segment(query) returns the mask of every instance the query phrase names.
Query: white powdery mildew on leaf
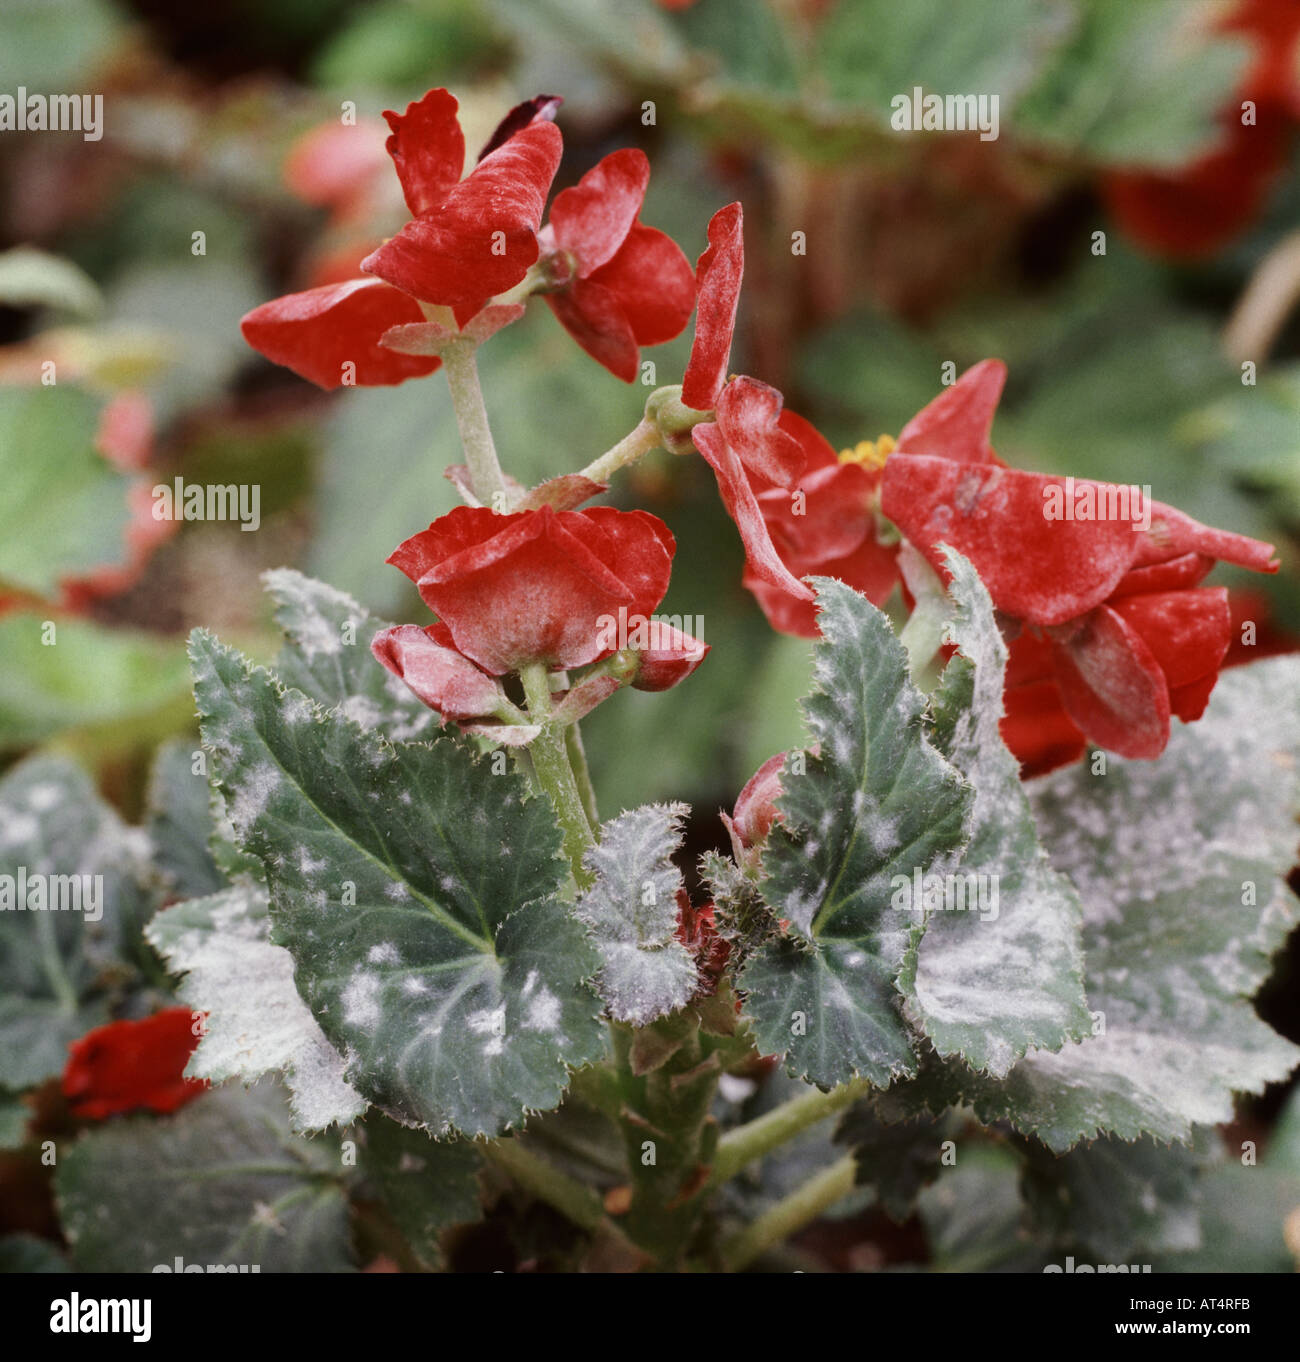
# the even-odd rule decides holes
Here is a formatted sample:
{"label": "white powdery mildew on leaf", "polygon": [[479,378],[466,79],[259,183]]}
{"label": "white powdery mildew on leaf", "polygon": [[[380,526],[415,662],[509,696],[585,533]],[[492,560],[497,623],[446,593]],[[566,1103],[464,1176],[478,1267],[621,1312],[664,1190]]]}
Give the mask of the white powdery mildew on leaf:
{"label": "white powdery mildew on leaf", "polygon": [[345,1059],[330,1044],[295,988],[290,952],[271,943],[265,891],[261,887],[240,885],[207,898],[177,904],[157,915],[147,929],[147,937],[175,971],[184,973],[179,995],[197,1011],[207,1012],[206,1031],[187,1068],[189,1075],[219,1083],[234,1077],[250,1082],[269,1072],[283,1071],[289,1084],[294,1127],[307,1132],[353,1121],[365,1111],[367,1103],[344,1078]]}
{"label": "white powdery mildew on leaf", "polygon": [[802,706],[815,747],[800,775],[787,759],[779,807],[784,821],[774,826],[762,852],[762,896],[775,916],[790,923],[789,939],[763,943],[743,969],[741,980],[761,1051],[787,1054],[790,1071],[827,1087],[861,1074],[882,1085],[916,1070],[916,1052],[903,1018],[896,982],[921,925],[920,912],[893,907],[894,879],[945,864],[962,844],[969,793],[960,775],[925,738],[923,698],[909,680],[905,653],[882,613],[844,584],[821,578],[817,585],[822,636],[814,661],[815,687]]}
{"label": "white powdery mildew on leaf", "polygon": [[641,1026],[684,1005],[694,993],[699,979],[693,958],[676,937],[677,919],[676,893],[682,886],[681,875],[670,859],[680,842],[685,805],[650,805],[624,813],[602,825],[600,844],[587,852],[585,862],[596,878],[593,887],[575,904],[575,916],[588,926],[603,963],[596,983],[614,1019]]}
{"label": "white powdery mildew on leaf", "polygon": [[973,1067],[1002,1077],[1029,1049],[1054,1050],[1086,1034],[1090,1021],[1084,997],[1080,902],[1070,881],[1053,869],[1039,843],[1016,761],[999,736],[1006,651],[987,592],[969,562],[950,550],[952,620],[949,633],[965,660],[950,663],[934,701],[936,713],[934,742],[974,786],[969,845],[952,872],[970,896],[930,912],[919,948],[899,982],[910,998],[909,1013],[943,1056],[959,1055]]}
{"label": "white powdery mildew on leaf", "polygon": [[1057,1150],[1107,1131],[1129,1140],[1148,1133],[1161,1140],[1188,1140],[1193,1126],[1230,1119],[1233,1092],[1255,1092],[1285,1077],[1300,1059],[1300,1050],[1258,1018],[1249,999],[1268,975],[1271,958],[1298,919],[1297,903],[1281,879],[1296,859],[1300,725],[1300,660],[1287,656],[1224,672],[1202,721],[1175,728],[1165,755],[1151,764],[1108,757],[1108,774],[1095,776],[1085,764],[1033,782],[1029,789],[1041,835],[1055,864],[1079,886],[1083,907],[1089,1007],[1104,1016],[1105,1031],[1054,1054],[1029,1054],[999,1083],[951,1070],[937,1081],[948,1100],[971,1100],[983,1120],[1007,1119]]}
{"label": "white powdery mildew on leaf", "polygon": [[[345,1077],[367,1100],[409,1125],[476,1136],[498,1135],[560,1101],[570,1070],[600,1056],[608,1044],[597,1000],[586,984],[599,964],[585,933],[558,897],[564,874],[560,835],[549,802],[531,797],[517,772],[496,776],[470,745],[447,736],[409,745],[363,729],[344,715],[323,677],[303,671],[301,658],[289,660],[312,692],[296,690],[196,630],[192,644],[201,734],[213,757],[213,777],[231,807],[243,797],[237,840],[264,869],[277,942],[292,954],[296,989],[330,1044],[345,1056]],[[537,978],[527,997],[522,986],[531,974]]]}

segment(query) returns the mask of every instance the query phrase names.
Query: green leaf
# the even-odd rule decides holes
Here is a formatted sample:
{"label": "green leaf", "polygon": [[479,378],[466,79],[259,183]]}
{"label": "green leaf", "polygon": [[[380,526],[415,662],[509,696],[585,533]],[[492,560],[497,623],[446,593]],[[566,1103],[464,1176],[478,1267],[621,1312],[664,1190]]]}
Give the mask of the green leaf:
{"label": "green leaf", "polygon": [[169,1118],[127,1118],[86,1133],[60,1159],[54,1183],[61,1221],[77,1267],[84,1271],[149,1272],[161,1265],[175,1270],[175,1261],[228,1271],[258,1267],[261,1272],[334,1272],[351,1270],[347,1204],[340,1185],[342,1169],[337,1142],[300,1140],[291,1133],[283,1091],[271,1084],[247,1090],[232,1086],[203,1094]]}
{"label": "green leaf", "polygon": [[288,1084],[294,1129],[305,1132],[351,1122],[363,1113],[368,1104],[344,1078],[345,1060],[330,1044],[295,987],[293,958],[283,946],[272,944],[267,892],[261,885],[239,885],[208,897],[177,904],[156,915],[146,932],[148,939],[176,972],[185,974],[178,993],[194,1010],[207,1013],[204,1035],[187,1066],[187,1075],[219,1083],[236,1076],[249,1083],[269,1072],[284,1072]]}
{"label": "green leaf", "polygon": [[130,516],[127,501],[128,478],[107,462],[94,448],[101,404],[86,392],[61,384],[26,388],[0,388],[0,478],[6,490],[6,532],[0,540],[0,581],[44,597],[55,592],[61,579],[87,574],[96,567],[123,561],[123,535]]}
{"label": "green leaf", "polygon": [[389,623],[369,613],[346,593],[287,568],[263,573],[266,588],[276,602],[275,617],[288,638],[273,668],[284,684],[297,688],[327,709],[336,709],[366,729],[378,728],[389,738],[408,739],[434,728],[434,714],[400,680],[385,669],[370,652],[370,640]]}
{"label": "green leaf", "polygon": [[818,63],[833,97],[847,104],[874,112],[882,126],[889,127],[892,97],[902,94],[910,99],[915,85],[935,95],[981,92],[999,95],[1004,119],[1018,94],[1031,83],[1069,32],[1072,10],[1059,0],[1002,0],[996,5],[951,5],[945,0],[912,0],[907,5],[885,0],[858,0],[834,6],[817,28]]}
{"label": "green leaf", "polygon": [[0,90],[13,94],[20,83],[35,92],[76,90],[84,88],[76,83],[107,55],[121,30],[122,21],[114,5],[105,0],[8,0],[0,14]]}
{"label": "green leaf", "polygon": [[963,1152],[956,1166],[943,1169],[939,1178],[919,1195],[919,1214],[926,1231],[933,1271],[945,1272],[1041,1271],[1042,1251],[1026,1235],[1022,1226],[1023,1207],[1019,1191],[1019,1164],[1014,1154],[1004,1147],[977,1146]]}
{"label": "green leaf", "polygon": [[520,1122],[526,1111],[557,1105],[569,1072],[605,1052],[597,1001],[584,984],[598,965],[594,952],[558,897],[565,875],[558,832],[548,801],[529,797],[521,777],[509,768],[499,775],[466,744],[446,736],[427,744],[391,744],[279,682],[199,630],[191,643],[201,730],[239,842],[263,861],[270,891],[274,940],[294,954],[298,990],[333,1045],[349,1057],[347,1077],[365,1097],[406,1124],[492,1135]]}
{"label": "green leaf", "polygon": [[785,823],[774,826],[763,851],[763,896],[775,914],[791,923],[786,940],[762,946],[744,968],[740,981],[761,1053],[785,1053],[790,1071],[828,1088],[860,1074],[882,1086],[916,1068],[912,1041],[898,1010],[897,977],[920,924],[918,915],[892,908],[893,879],[956,853],[961,843],[970,794],[960,776],[925,740],[923,720],[924,700],[908,680],[905,654],[884,616],[854,590],[828,579],[817,579],[823,640],[816,651],[816,689],[804,703],[805,716],[821,754],[808,753],[804,775],[787,759],[781,807]]}
{"label": "green leaf", "polygon": [[410,1129],[376,1115],[363,1125],[362,1170],[373,1180],[385,1208],[419,1260],[432,1269],[442,1265],[441,1234],[450,1227],[480,1219],[479,1156],[474,1146],[463,1140],[436,1142],[423,1131]]}
{"label": "green leaf", "polygon": [[964,895],[944,894],[941,908],[929,913],[919,948],[898,981],[909,1000],[909,1014],[943,1057],[959,1055],[972,1067],[1003,1076],[1028,1049],[1054,1050],[1089,1033],[1090,1019],[1084,995],[1080,905],[1073,885],[1050,865],[1038,838],[1016,760],[1000,738],[1006,652],[989,596],[971,565],[957,553],[948,553],[953,616],[949,634],[962,653],[948,663],[934,701],[933,743],[974,786],[969,844],[950,884]]}
{"label": "green leaf", "polygon": [[688,810],[685,805],[650,805],[621,814],[602,825],[600,842],[585,854],[584,861],[596,880],[574,907],[575,916],[589,928],[602,962],[596,985],[614,1020],[641,1027],[685,1005],[698,987],[698,973],[693,957],[676,937],[677,917],[676,893],[683,888],[682,876],[670,859],[680,844],[682,822]]}
{"label": "green leaf", "polygon": [[24,611],[0,617],[0,655],[5,659],[0,674],[0,750],[29,746],[68,729],[88,729],[111,747],[130,747],[160,733],[183,726],[190,711],[185,652],[177,643],[135,630],[105,627],[86,620],[63,616],[55,622],[54,643],[46,643],[48,620],[43,613]]}
{"label": "green leaf", "polygon": [[835,1130],[835,1143],[851,1147],[855,1159],[857,1185],[874,1189],[877,1198],[891,1219],[900,1224],[910,1216],[921,1191],[939,1175],[948,1126],[937,1119],[922,1117],[888,1123],[870,1101],[858,1102],[846,1112]]}
{"label": "green leaf", "polygon": [[1035,1142],[1028,1142],[1022,1188],[1033,1222],[1062,1253],[1081,1250],[1094,1255],[1095,1261],[1113,1264],[1129,1262],[1134,1255],[1191,1250],[1201,1245],[1199,1175],[1208,1155],[1179,1146],[1163,1147],[1146,1138],[1130,1144],[1108,1136],[1055,1157]]}
{"label": "green leaf", "polygon": [[93,280],[72,262],[33,247],[22,246],[0,253],[0,302],[11,307],[45,306],[83,315],[94,314],[102,305],[102,299]]}
{"label": "green leaf", "polygon": [[226,881],[209,848],[214,832],[210,787],[206,775],[193,773],[194,744],[177,740],[162,744],[156,755],[148,786],[146,828],[154,850],[154,861],[176,898],[199,898],[223,890]]}
{"label": "green leaf", "polygon": [[1127,0],[1092,0],[1079,9],[1080,23],[1039,83],[1014,108],[1014,127],[1018,136],[1097,162],[1169,169],[1181,166],[1208,149],[1219,136],[1218,111],[1229,102],[1250,55],[1242,39],[1188,28],[1184,0],[1147,0],[1138,6]]}
{"label": "green leaf", "polygon": [[41,884],[47,904],[60,889],[79,909],[6,911],[0,938],[0,1087],[17,1092],[63,1071],[69,1043],[106,1020],[112,989],[132,977],[121,956],[148,904],[146,844],[138,830],[128,828],[96,793],[88,776],[74,763],[59,757],[34,757],[11,769],[0,783],[0,872],[4,906],[34,903],[32,885]]}
{"label": "green leaf", "polygon": [[1230,1120],[1234,1092],[1256,1092],[1287,1075],[1300,1059],[1300,1050],[1261,1021],[1249,1001],[1269,974],[1271,959],[1297,921],[1297,901],[1281,877],[1295,863],[1300,752],[1300,659],[1286,656],[1223,672],[1204,718],[1192,725],[1176,725],[1165,753],[1155,762],[1127,761],[1108,754],[1106,775],[1092,775],[1089,763],[1060,771],[1028,786],[1041,836],[1055,867],[1071,877],[1083,902],[1087,994],[1106,1030],[1060,1052],[1029,1054],[1001,1082],[950,1067],[935,1082],[928,1101],[970,1101],[983,1122],[1006,1120],[1059,1151],[1100,1133],[1188,1142],[1193,1125]]}

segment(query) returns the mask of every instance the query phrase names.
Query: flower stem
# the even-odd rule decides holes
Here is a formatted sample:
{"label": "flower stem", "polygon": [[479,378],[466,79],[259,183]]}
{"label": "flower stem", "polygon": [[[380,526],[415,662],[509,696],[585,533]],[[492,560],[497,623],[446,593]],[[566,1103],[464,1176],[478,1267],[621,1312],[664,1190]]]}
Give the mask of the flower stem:
{"label": "flower stem", "polygon": [[645,454],[660,446],[661,440],[657,426],[649,420],[642,420],[631,432],[610,449],[581,470],[580,475],[597,482],[607,482],[616,471],[638,460]]}
{"label": "flower stem", "polygon": [[483,505],[498,508],[506,489],[489,424],[477,370],[475,344],[465,340],[447,346],[443,353],[443,361],[461,440],[475,495]]}
{"label": "flower stem", "polygon": [[584,810],[590,825],[593,829],[599,826],[599,816],[595,793],[580,731],[579,726],[576,722],[565,727],[564,732],[567,753],[581,798]]}
{"label": "flower stem", "polygon": [[854,1157],[849,1154],[808,1180],[729,1240],[722,1248],[722,1260],[729,1271],[737,1271],[747,1266],[765,1251],[778,1245],[811,1222],[854,1189],[856,1170]]}
{"label": "flower stem", "polygon": [[806,1128],[846,1108],[870,1089],[869,1081],[859,1079],[839,1086],[828,1092],[813,1090],[792,1099],[762,1116],[730,1131],[720,1139],[713,1162],[709,1185],[717,1186],[736,1175],[744,1166],[792,1139]]}
{"label": "flower stem", "polygon": [[563,834],[564,850],[579,889],[587,888],[593,879],[583,863],[583,854],[595,841],[569,755],[564,732],[550,723],[552,708],[549,677],[545,663],[531,663],[521,668],[519,672],[527,700],[530,719],[543,730],[528,747],[537,777],[552,803]]}

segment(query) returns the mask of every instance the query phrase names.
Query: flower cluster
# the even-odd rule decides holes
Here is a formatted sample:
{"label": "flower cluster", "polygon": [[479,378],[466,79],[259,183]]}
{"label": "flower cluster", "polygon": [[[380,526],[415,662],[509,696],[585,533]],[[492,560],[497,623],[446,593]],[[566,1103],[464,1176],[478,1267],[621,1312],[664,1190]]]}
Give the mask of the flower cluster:
{"label": "flower cluster", "polygon": [[[245,317],[244,334],[258,350],[322,386],[393,383],[452,364],[520,315],[536,294],[584,350],[621,380],[636,378],[641,348],[675,337],[697,311],[692,348],[681,386],[654,392],[628,446],[526,494],[498,472],[448,470],[469,501],[401,544],[389,558],[416,586],[437,622],[386,629],[372,641],[375,657],[445,719],[506,744],[529,744],[543,728],[570,723],[624,685],[659,691],[689,676],[709,649],[676,627],[642,648],[611,638],[609,621],[648,618],[666,595],[675,543],[666,526],[647,512],[578,507],[606,488],[605,473],[656,445],[705,458],[745,548],[744,581],[775,629],[809,638],[818,632],[810,575],[837,577],[881,606],[900,584],[904,544],[943,577],[947,547],[969,558],[989,591],[1010,650],[1002,734],[1029,774],[1076,759],[1090,741],[1128,757],[1155,758],[1167,744],[1172,716],[1189,722],[1202,714],[1230,644],[1232,623],[1225,590],[1200,584],[1218,561],[1260,571],[1276,570],[1271,546],[1202,525],[1163,504],[1148,502],[1140,525],[1125,517],[1059,518],[1045,512],[1068,480],[1006,467],[989,440],[1006,373],[1000,360],[977,363],[899,430],[839,453],[766,382],[728,372],[744,274],[743,209],[735,202],[714,214],[694,274],[676,242],[639,220],[650,175],[646,157],[634,148],[612,152],[544,208],[562,156],[556,97],[539,96],[510,111],[468,172],[455,98],[439,88],[388,119],[388,145],[411,220],[360,262],[358,276],[269,302]],[[522,710],[519,690],[542,669],[556,688]],[[735,832],[745,845],[767,832],[738,811]],[[769,763],[757,777],[766,789],[780,773]]]}

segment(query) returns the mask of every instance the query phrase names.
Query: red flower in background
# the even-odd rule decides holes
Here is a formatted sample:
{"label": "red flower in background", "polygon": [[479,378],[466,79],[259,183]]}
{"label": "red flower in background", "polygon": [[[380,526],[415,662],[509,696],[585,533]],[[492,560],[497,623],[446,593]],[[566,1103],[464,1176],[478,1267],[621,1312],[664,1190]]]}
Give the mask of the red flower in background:
{"label": "red flower in background", "polygon": [[413,218],[398,234],[360,262],[364,277],[322,286],[267,302],[245,316],[241,330],[251,347],[327,390],[344,384],[346,363],[356,366],[347,378],[359,386],[388,385],[433,372],[441,363],[437,355],[413,355],[388,349],[379,342],[392,327],[426,321],[420,302],[451,307],[461,326],[497,294],[518,284],[538,257],[537,230],[561,153],[560,131],[549,121],[556,101],[546,101],[483,158],[462,181],[465,148],[454,96],[439,88],[408,106],[405,114],[385,112],[392,132],[386,143]]}
{"label": "red flower in background", "polygon": [[616,376],[630,382],[636,378],[640,347],[663,343],[676,337],[688,323],[695,299],[695,279],[687,259],[671,237],[638,221],[650,174],[648,159],[637,149],[624,149],[608,155],[573,187],[559,193],[540,237],[546,272],[552,282],[545,297],[552,311],[583,349]]}
{"label": "red flower in background", "polygon": [[708,227],[709,246],[697,263],[698,308],[695,335],[680,398],[686,407],[713,414],[713,419],[693,426],[694,445],[713,469],[725,507],[738,528],[745,548],[747,576],[802,602],[812,603],[814,593],[790,573],[775,549],[757,495],[771,488],[793,488],[809,457],[804,440],[817,435],[808,424],[783,409],[783,397],[776,389],[747,376],[726,380],[743,271],[743,212],[738,202],[716,212]]}
{"label": "red flower in background", "polygon": [[[1103,180],[1102,190],[1116,219],[1133,239],[1156,252],[1176,258],[1194,258],[1214,252],[1254,221],[1285,164],[1291,125],[1300,115],[1300,9],[1296,0],[1242,0],[1219,25],[1222,31],[1242,35],[1252,42],[1254,54],[1231,103],[1221,110],[1222,142],[1183,170],[1166,173],[1128,172],[1111,174]],[[1242,123],[1244,100],[1255,104],[1255,124]]]}
{"label": "red flower in background", "polygon": [[[562,671],[597,662],[617,651],[617,620],[648,620],[667,590],[676,543],[665,525],[651,514],[600,507],[561,512],[545,507],[501,516],[485,508],[458,507],[403,544],[387,559],[409,577],[441,622],[427,631],[404,625],[377,634],[371,648],[377,658],[445,717],[461,720],[481,717],[497,685],[491,679],[537,661]],[[707,646],[673,628],[641,654],[640,669],[630,683],[641,689],[663,690],[691,674],[708,652]],[[584,696],[592,705],[619,687],[616,679]]]}
{"label": "red flower in background", "polygon": [[143,1108],[162,1113],[171,1113],[201,1093],[208,1083],[184,1077],[183,1072],[200,1037],[194,1033],[194,1015],[188,1008],[169,1008],[142,1020],[120,1020],[95,1029],[71,1044],[61,1086],[76,1116],[98,1121],[114,1114]]}
{"label": "red flower in background", "polygon": [[[1229,644],[1230,620],[1225,590],[1197,586],[1219,559],[1262,572],[1276,569],[1270,545],[1205,526],[1161,503],[1147,502],[1150,526],[1140,529],[1141,509],[1131,508],[1131,518],[1085,519],[1048,518],[1051,495],[1065,496],[1064,478],[1005,468],[988,445],[989,394],[1001,389],[1002,365],[987,360],[963,378],[983,371],[978,400],[950,401],[888,459],[883,473],[882,510],[942,576],[946,572],[941,545],[952,547],[971,560],[1005,621],[1011,643],[1003,736],[1029,773],[1050,769],[1082,754],[1086,738],[1125,757],[1156,757],[1168,741],[1171,714],[1190,722],[1203,712]],[[1074,489],[1095,492],[1104,485],[1080,480]]]}

